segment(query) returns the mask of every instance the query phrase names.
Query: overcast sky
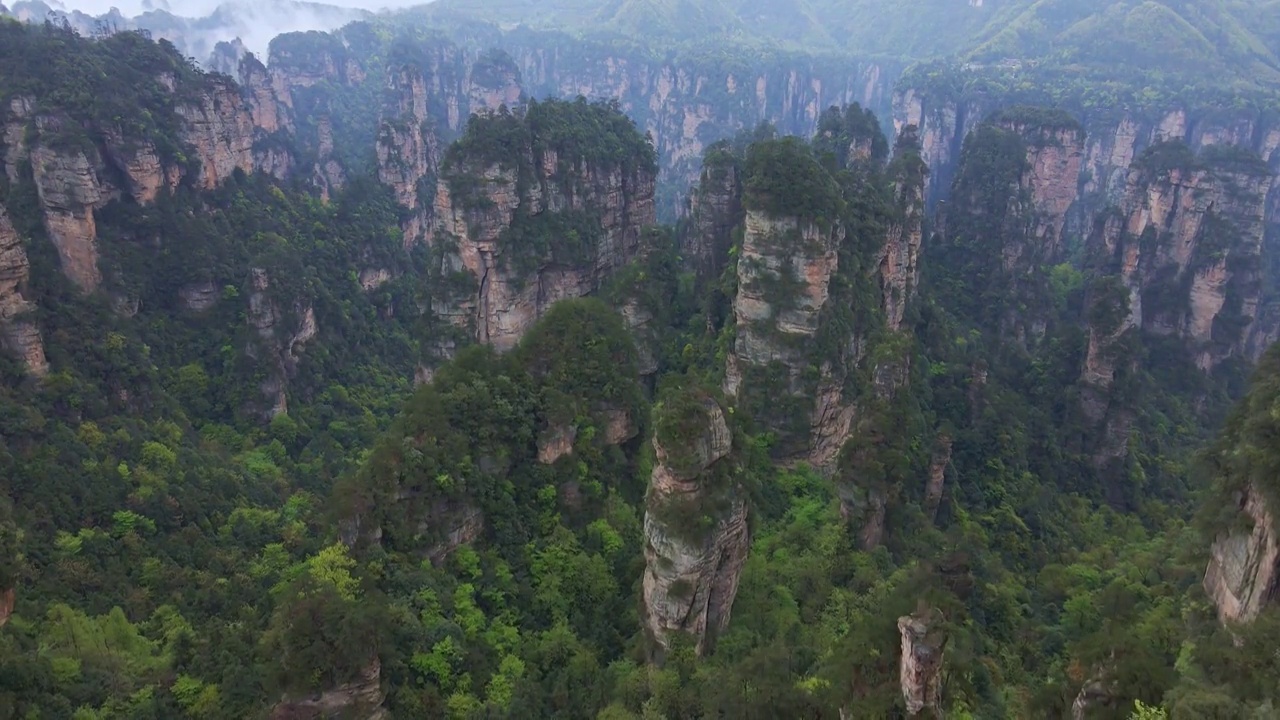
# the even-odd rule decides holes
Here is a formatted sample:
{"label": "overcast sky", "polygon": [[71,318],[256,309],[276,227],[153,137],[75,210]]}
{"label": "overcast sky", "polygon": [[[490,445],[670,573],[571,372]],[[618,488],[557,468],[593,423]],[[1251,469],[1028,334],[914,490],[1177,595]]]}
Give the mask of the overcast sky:
{"label": "overcast sky", "polygon": [[[60,0],[44,0],[51,6],[61,5],[68,9],[74,9],[97,15],[107,12],[111,7],[117,7],[127,16],[137,15],[145,10],[144,4],[147,0]],[[166,2],[170,11],[177,15],[198,17],[209,14],[223,0],[151,0],[150,4],[157,9],[163,8]],[[359,7],[374,10],[386,7],[404,7],[425,4],[427,0],[320,0],[326,4],[350,7]]]}

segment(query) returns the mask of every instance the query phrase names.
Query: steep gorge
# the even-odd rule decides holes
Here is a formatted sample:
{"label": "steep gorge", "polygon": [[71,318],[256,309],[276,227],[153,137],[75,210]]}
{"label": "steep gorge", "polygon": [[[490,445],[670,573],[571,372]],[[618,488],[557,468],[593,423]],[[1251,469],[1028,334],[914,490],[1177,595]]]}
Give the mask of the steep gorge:
{"label": "steep gorge", "polygon": [[[877,119],[857,106],[820,112],[813,141],[757,135],[711,146],[681,226],[654,229],[662,158],[616,107],[561,100],[501,109],[520,93],[515,61],[495,53],[482,73],[467,50],[370,65],[356,34],[312,56],[284,43],[270,69],[246,59],[243,92],[193,97],[148,151],[132,156],[93,130],[70,151],[51,140],[60,111],[29,101],[5,198],[17,228],[0,212],[0,331],[31,373],[50,363],[48,379],[0,386],[0,468],[38,551],[14,564],[51,596],[19,593],[8,630],[46,633],[29,661],[46,684],[20,690],[28,708],[56,695],[107,708],[122,692],[88,688],[64,669],[115,667],[117,682],[147,711],[219,696],[233,712],[289,716],[480,713],[578,717],[836,713],[870,717],[992,706],[1011,716],[1054,716],[1080,697],[1118,708],[1175,686],[1174,662],[1211,664],[1181,646],[1195,608],[1186,597],[1186,458],[1272,329],[1260,322],[1270,277],[1265,218],[1269,177],[1255,156],[1159,145],[1130,165],[1123,194],[1083,243],[1071,225],[1084,211],[1088,137],[1068,116],[1023,108],[990,116],[964,139],[948,202],[925,238],[928,169],[917,128],[904,124],[891,159]],[[1217,462],[1228,471],[1204,584],[1224,620],[1266,620],[1277,589],[1269,464],[1251,466],[1272,435],[1265,392]],[[105,626],[121,637],[141,627],[127,668],[66,645],[62,628]],[[88,262],[63,284],[52,264],[88,247],[99,289],[80,293]],[[89,578],[118,615],[94,617],[76,609]],[[223,617],[250,596],[265,604],[226,639]],[[94,224],[91,242],[66,240],[84,217]],[[38,178],[78,178],[42,190]]]}

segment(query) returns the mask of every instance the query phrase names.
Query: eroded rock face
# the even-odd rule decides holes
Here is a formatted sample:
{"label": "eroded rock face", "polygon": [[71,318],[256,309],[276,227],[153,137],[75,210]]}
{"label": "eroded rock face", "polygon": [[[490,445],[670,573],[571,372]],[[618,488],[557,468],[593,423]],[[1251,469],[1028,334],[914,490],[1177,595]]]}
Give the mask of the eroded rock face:
{"label": "eroded rock face", "polygon": [[1136,164],[1130,172],[1121,212],[1107,217],[1096,240],[1129,291],[1129,324],[1157,334],[1173,335],[1187,340],[1201,369],[1211,369],[1227,358],[1244,355],[1253,331],[1250,320],[1256,318],[1263,285],[1260,274],[1265,204],[1271,178],[1259,171],[1235,162],[1196,167],[1181,163],[1166,169],[1152,169],[1166,154],[1151,154],[1149,162]]}
{"label": "eroded rock face", "polygon": [[[607,48],[596,48],[594,62],[585,62],[535,40],[529,43],[519,42],[507,48],[520,70],[525,89],[533,96],[615,98],[623,112],[642,120],[642,131],[651,133],[660,159],[660,179],[664,186],[689,187],[698,179],[699,160],[712,143],[767,121],[776,126],[781,134],[808,137],[815,132],[820,116],[828,107],[858,103],[887,115],[893,83],[899,69],[876,63],[815,65],[799,68],[770,67],[762,65],[710,73],[674,59],[628,57],[614,54]],[[662,199],[662,215],[679,215],[676,196]]]}
{"label": "eroded rock face", "polygon": [[376,148],[378,174],[381,182],[391,187],[399,204],[410,212],[404,226],[406,245],[422,241],[430,211],[430,207],[423,207],[422,198],[434,196],[431,184],[435,178],[439,160],[439,147],[428,113],[427,80],[417,67],[407,66],[390,75],[388,95],[395,98],[395,104],[389,108],[378,134]]}
{"label": "eroded rock face", "polygon": [[385,720],[391,716],[382,705],[385,699],[385,691],[381,688],[380,663],[376,659],[365,670],[359,680],[324,692],[314,697],[300,700],[285,701],[278,704],[271,711],[271,720]]}
{"label": "eroded rock face", "polygon": [[905,702],[908,716],[915,717],[928,710],[935,717],[942,717],[942,670],[947,639],[945,632],[939,627],[943,619],[940,612],[936,610],[922,611],[898,619],[898,626],[901,637],[900,679],[902,695]]}
{"label": "eroded rock face", "polygon": [[[676,463],[655,436],[654,443],[657,459],[652,472],[644,524],[646,565],[643,581],[644,624],[652,642],[651,657],[661,664],[673,633],[686,633],[694,638],[699,655],[712,650],[716,637],[727,627],[750,542],[746,502],[739,489],[726,477],[716,477],[732,450],[732,436],[722,408],[710,397],[702,399],[704,425],[696,436],[682,439],[687,445],[679,449],[680,461]],[[682,526],[701,511],[712,518],[711,528]]]}
{"label": "eroded rock face", "polygon": [[917,286],[919,257],[923,236],[923,223],[925,212],[925,185],[929,172],[920,155],[920,144],[916,125],[907,125],[900,134],[895,149],[895,160],[888,170],[893,180],[896,211],[894,220],[888,228],[880,257],[878,273],[880,284],[882,306],[888,328],[895,333],[901,329],[906,307]]}
{"label": "eroded rock face", "polygon": [[4,169],[11,183],[18,183],[20,163],[29,156],[26,140],[28,122],[32,115],[35,102],[34,97],[18,96],[11,99],[4,117],[3,134],[0,138],[4,149]]}
{"label": "eroded rock face", "polygon": [[1250,527],[1222,533],[1213,543],[1210,560],[1203,582],[1206,591],[1217,607],[1220,619],[1225,623],[1246,623],[1254,619],[1270,603],[1280,597],[1280,541],[1277,536],[1275,518],[1261,492],[1252,485],[1238,495],[1238,509]]}
{"label": "eroded rock face", "polygon": [[577,428],[572,425],[551,427],[538,441],[538,462],[545,465],[553,464],[563,457],[567,456],[572,453],[577,434]]}
{"label": "eroded rock face", "polygon": [[[808,457],[815,447],[810,438],[813,423],[826,426],[834,420],[846,423],[851,415],[844,405],[813,402],[813,389],[806,390],[804,373],[812,364],[812,342],[818,332],[820,316],[829,298],[830,283],[838,265],[837,249],[844,233],[837,224],[826,228],[795,217],[777,216],[751,209],[745,215],[745,232],[738,264],[738,292],[733,304],[737,333],[733,349],[727,360],[725,392],[732,397],[761,392],[780,393],[788,397],[769,398],[771,402],[790,399],[806,406],[804,423],[793,417],[789,427],[771,427],[779,435],[785,456],[795,459]],[[816,398],[838,399],[840,379],[827,368],[827,391],[818,390]],[[766,374],[774,376],[771,388],[754,383],[754,377]],[[846,435],[836,430],[832,436]]]}
{"label": "eroded rock face", "polygon": [[177,106],[176,111],[184,122],[183,139],[192,146],[199,161],[199,171],[195,179],[197,186],[206,189],[214,189],[237,169],[250,174],[255,168],[253,147],[254,139],[253,117],[234,83],[228,80],[214,85],[209,93],[201,97],[198,104]]}
{"label": "eroded rock face", "polygon": [[[463,187],[442,181],[436,194],[431,230],[432,244],[444,249],[442,275],[462,275],[471,279],[466,291],[438,296],[432,309],[438,318],[478,341],[505,351],[513,347],[529,328],[557,300],[586,296],[597,291],[608,277],[640,255],[643,228],[655,222],[653,171],[638,166],[627,169],[585,162],[561,162],[554,147],[535,153],[531,147],[511,165],[464,158],[454,170],[478,181]],[[559,218],[591,218],[581,231],[595,237],[582,238],[580,250],[571,254],[553,248],[534,253],[513,243],[511,237],[526,231],[544,232],[542,223],[553,223]],[[532,177],[522,180],[516,166],[526,167]]]}
{"label": "eroded rock face", "polygon": [[702,172],[697,186],[690,196],[687,212],[688,222],[680,237],[681,257],[702,281],[717,281],[728,262],[733,230],[743,221],[741,174],[734,159],[727,151],[717,153],[713,150],[704,158]]}
{"label": "eroded rock face", "polygon": [[182,305],[185,309],[195,312],[202,312],[211,308],[220,300],[221,291],[211,280],[205,280],[187,285],[179,290],[179,298]]}
{"label": "eroded rock face", "polygon": [[152,141],[128,142],[114,130],[109,132],[103,149],[107,157],[114,166],[122,170],[125,181],[125,190],[139,205],[153,202],[162,189],[171,190],[176,187],[182,176],[182,169],[176,166],[165,167]]}
{"label": "eroded rock face", "polygon": [[271,280],[265,269],[253,268],[251,272],[247,319],[250,326],[256,330],[259,342],[251,343],[247,351],[250,356],[266,361],[269,369],[267,378],[261,384],[260,391],[271,408],[265,414],[271,417],[287,412],[287,382],[295,374],[306,344],[316,337],[319,330],[313,306],[297,303],[287,315],[271,295]]}
{"label": "eroded rock face", "polygon": [[944,433],[938,437],[931,460],[925,491],[925,509],[931,519],[935,520],[945,487],[945,476],[952,457],[953,441],[950,435]]}
{"label": "eroded rock face", "polygon": [[322,198],[327,201],[332,193],[343,188],[347,180],[345,170],[335,157],[335,147],[331,118],[327,115],[321,115],[315,119],[318,150],[316,163],[313,172],[313,184],[318,188]]}
{"label": "eroded rock face", "polygon": [[892,102],[895,131],[899,134],[908,126],[916,126],[920,142],[920,155],[931,171],[925,190],[925,198],[930,207],[944,196],[951,184],[964,139],[980,122],[985,112],[975,103],[959,103],[933,98],[914,89],[907,89],[895,95]]}
{"label": "eroded rock face", "polygon": [[20,359],[32,375],[41,376],[47,373],[48,369],[41,336],[34,322],[20,317],[35,309],[35,305],[24,298],[22,292],[29,278],[29,262],[22,243],[10,220],[4,207],[0,204],[0,345]]}
{"label": "eroded rock face", "polygon": [[[1065,126],[1054,126],[1023,121],[1005,120],[1000,126],[1021,136],[1027,147],[1027,167],[1020,184],[1028,191],[1034,216],[1029,239],[1035,246],[1036,258],[1051,261],[1059,257],[1068,216],[1079,196],[1079,181],[1084,154],[1085,136],[1083,129],[1073,124]],[[1020,263],[1022,254],[1019,248],[1011,248],[1005,257],[1006,270],[1015,269]]]}
{"label": "eroded rock face", "polygon": [[[63,273],[85,292],[96,290],[102,279],[98,264],[96,228],[94,211],[109,199],[99,183],[97,168],[81,149],[56,150],[42,144],[32,149],[30,158],[34,178],[43,210],[46,230],[58,252]],[[46,124],[44,130],[52,130]]]}
{"label": "eroded rock face", "polygon": [[278,82],[261,62],[250,54],[239,61],[239,75],[241,83],[248,96],[248,106],[251,116],[252,123],[258,133],[267,135],[283,132],[293,132],[294,126],[290,111],[293,105],[292,99],[288,85]]}
{"label": "eroded rock face", "polygon": [[436,503],[425,516],[420,525],[420,532],[431,532],[442,538],[427,549],[427,556],[434,563],[439,564],[460,547],[471,544],[480,539],[485,530],[485,518],[480,508],[465,500],[441,500]]}
{"label": "eroded rock face", "polygon": [[654,314],[637,298],[631,297],[626,300],[619,309],[628,330],[634,340],[637,352],[637,370],[642,377],[653,376],[659,369],[658,355],[660,340],[658,329],[654,325]]}
{"label": "eroded rock face", "polygon": [[1086,682],[1077,695],[1072,704],[1071,711],[1071,720],[1086,720],[1091,716],[1091,712],[1098,708],[1114,706],[1116,699],[1108,689],[1105,684],[1103,675],[1099,674]]}

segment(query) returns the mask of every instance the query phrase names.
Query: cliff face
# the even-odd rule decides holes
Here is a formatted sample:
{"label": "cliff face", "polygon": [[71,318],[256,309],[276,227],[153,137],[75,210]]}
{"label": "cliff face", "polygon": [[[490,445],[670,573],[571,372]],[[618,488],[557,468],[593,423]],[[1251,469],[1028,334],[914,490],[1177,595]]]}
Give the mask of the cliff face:
{"label": "cliff face", "polygon": [[0,345],[20,359],[32,375],[44,375],[48,370],[41,336],[35,323],[21,316],[35,308],[34,304],[25,299],[22,292],[29,278],[29,262],[21,240],[14,228],[3,206],[0,206]]}
{"label": "cliff face", "polygon": [[420,242],[431,208],[423,206],[423,198],[431,198],[439,159],[439,146],[428,115],[426,79],[415,67],[404,67],[390,75],[388,95],[396,100],[384,118],[377,139],[376,151],[378,175],[381,182],[391,187],[398,203],[408,211],[404,226],[405,244]]}
{"label": "cliff face", "polygon": [[237,169],[247,173],[260,169],[282,179],[289,170],[289,156],[282,151],[265,150],[255,155],[254,148],[255,133],[254,113],[236,85],[229,80],[211,81],[208,90],[200,96],[198,103],[178,105],[176,111],[183,122],[182,139],[194,149],[199,166],[194,178],[196,186],[207,190],[215,188]]}
{"label": "cliff face", "polygon": [[938,611],[933,610],[902,617],[897,621],[901,639],[900,678],[901,690],[908,716],[915,717],[928,710],[930,717],[942,717],[942,669],[947,638],[944,631],[939,627],[943,619]]}
{"label": "cliff face", "polygon": [[1132,346],[1137,333],[1178,338],[1190,361],[1207,372],[1230,358],[1256,359],[1257,338],[1276,332],[1260,309],[1266,294],[1263,272],[1266,197],[1271,178],[1262,165],[1248,155],[1203,153],[1197,158],[1181,143],[1155,145],[1133,163],[1120,207],[1101,216],[1089,241],[1102,273],[1091,289],[1087,321],[1088,343],[1081,379],[1081,410],[1096,432],[1088,453],[1096,469],[1116,475],[1122,473],[1133,422],[1132,403],[1116,385],[1117,378],[1137,362]]}
{"label": "cliff face", "polygon": [[251,55],[246,55],[238,62],[238,75],[245,92],[253,126],[259,134],[291,133],[296,129],[291,111],[293,104],[289,86],[280,75],[273,75],[261,62]]}
{"label": "cliff face", "polygon": [[[732,303],[737,332],[732,351],[728,357],[724,390],[729,395],[775,409],[765,422],[778,434],[778,455],[792,459],[808,459],[811,454],[820,454],[823,461],[830,462],[847,432],[833,430],[834,450],[813,436],[814,427],[849,426],[853,409],[839,403],[839,381],[822,383],[833,388],[814,394],[815,379],[806,374],[813,362],[812,353],[821,315],[828,302],[831,281],[838,268],[838,248],[845,235],[838,224],[827,227],[795,216],[781,216],[759,209],[746,211],[744,236],[738,259],[738,292]],[[829,361],[825,374],[830,375]]]}
{"label": "cliff face", "polygon": [[[1069,138],[1059,138],[1055,152],[1029,159],[1033,169],[1029,187],[1046,189],[1037,205],[1052,216],[1060,215],[1059,209],[1067,205],[1066,224],[1057,233],[1088,235],[1095,215],[1110,205],[1121,204],[1129,194],[1131,165],[1149,148],[1161,142],[1183,141],[1196,151],[1213,146],[1233,147],[1254,153],[1275,172],[1280,171],[1280,126],[1272,116],[1247,110],[1229,112],[1172,107],[1159,111],[1115,113],[1110,107],[1079,117],[1078,133]],[[934,173],[926,194],[929,205],[945,199],[960,160],[959,147],[980,125],[977,119],[1008,104],[999,98],[961,99],[918,88],[905,88],[893,97],[894,126],[919,125],[923,157]],[[1265,225],[1280,233],[1280,180],[1272,179],[1269,189],[1270,200],[1264,213]],[[1269,317],[1280,313],[1280,297],[1268,292],[1263,313]],[[1269,343],[1261,339],[1250,353],[1255,359]],[[1073,177],[1076,186],[1074,203],[1067,202]]]}
{"label": "cliff face", "polygon": [[[435,316],[473,340],[504,350],[511,348],[527,330],[557,300],[586,296],[598,290],[605,279],[638,256],[643,228],[655,222],[653,167],[640,156],[635,161],[615,162],[577,155],[574,148],[543,135],[536,119],[494,115],[486,122],[525,127],[524,141],[504,157],[495,157],[463,141],[450,156],[436,193],[429,236],[441,259],[441,275],[452,278],[453,289],[435,296],[432,309]],[[547,103],[530,112],[568,112],[571,104]],[[581,106],[591,111],[613,115],[601,106]]]}
{"label": "cliff face", "polygon": [[1277,537],[1275,520],[1259,488],[1251,486],[1239,493],[1237,510],[1252,528],[1224,532],[1213,543],[1210,561],[1203,582],[1206,591],[1217,607],[1219,618],[1225,623],[1246,623],[1256,618],[1261,611],[1280,596],[1280,541]]}
{"label": "cliff face", "polygon": [[[292,164],[289,154],[277,146],[255,143],[260,137],[286,129],[279,116],[272,89],[259,85],[246,98],[232,81],[215,76],[200,76],[198,88],[182,84],[170,73],[161,73],[154,79],[157,92],[172,95],[173,127],[143,134],[123,131],[119,126],[89,127],[55,109],[36,111],[37,101],[31,97],[15,97],[3,113],[4,170],[12,183],[23,179],[23,168],[29,163],[49,240],[56,246],[64,274],[84,292],[96,290],[103,280],[98,264],[99,254],[95,212],[114,200],[125,199],[138,204],[149,204],[161,193],[186,182],[200,189],[213,189],[237,170],[248,172],[259,170],[284,178]],[[184,148],[187,158],[172,150],[161,152],[152,132],[172,131],[170,141]],[[255,116],[268,125],[255,126]]]}
{"label": "cliff face", "polygon": [[987,111],[979,104],[935,99],[925,93],[909,88],[895,94],[892,99],[892,114],[895,132],[899,134],[908,126],[916,126],[920,141],[920,156],[932,172],[925,189],[925,197],[930,209],[939,200],[944,198],[951,185],[960,158],[963,141],[980,123]]}
{"label": "cliff face", "polygon": [[[95,156],[92,162],[82,149],[61,150],[38,142],[31,149],[29,158],[44,217],[45,228],[50,240],[57,249],[64,274],[84,291],[95,290],[101,281],[98,260],[94,211],[105,203],[109,196],[99,182],[100,159]],[[60,129],[61,121],[50,118],[41,118],[36,122],[40,132],[54,133]]]}
{"label": "cliff face", "polygon": [[[850,68],[847,62],[761,63],[731,70],[690,60],[621,54],[611,46],[587,44],[573,54],[553,43],[540,43],[536,34],[530,38],[511,38],[507,48],[519,67],[527,89],[533,96],[608,98],[617,100],[622,110],[637,121],[642,130],[651,134],[660,158],[660,181],[664,186],[689,187],[697,179],[698,161],[711,144],[768,121],[782,133],[807,137],[813,134],[826,108],[857,103],[888,115],[891,87],[899,69],[867,62]],[[663,197],[662,214],[677,212],[677,197]]]}
{"label": "cliff face", "polygon": [[1242,159],[1217,159],[1204,155],[1198,163],[1179,146],[1159,146],[1142,158],[1130,171],[1120,212],[1106,217],[1094,240],[1129,292],[1129,324],[1157,334],[1178,336],[1188,342],[1201,369],[1210,369],[1227,358],[1245,356],[1251,335],[1268,329],[1252,327],[1264,291],[1260,268],[1263,246],[1266,198],[1271,179],[1265,170]]}
{"label": "cliff face", "polygon": [[[1026,144],[1026,166],[1020,185],[1030,197],[1030,210],[1034,214],[1028,239],[1036,259],[1051,261],[1059,257],[1069,213],[1079,197],[1079,182],[1084,154],[1085,134],[1082,128],[1072,120],[1061,118],[1048,122],[1005,117],[997,121],[1000,126],[1020,136]],[[1016,246],[1006,249],[1004,260],[1006,271],[1023,264],[1028,248]]]}
{"label": "cliff face", "polygon": [[[699,655],[713,648],[715,639],[728,625],[741,571],[750,545],[746,499],[729,475],[732,435],[722,408],[714,399],[702,396],[683,399],[683,407],[663,411],[683,413],[687,431],[664,436],[661,419],[653,442],[656,458],[650,481],[644,525],[646,563],[642,588],[645,627],[652,641],[651,657],[661,663],[673,633],[687,633],[694,638]],[[700,517],[710,517],[710,522],[699,521]]]}
{"label": "cliff face", "polygon": [[681,256],[688,267],[692,269],[700,280],[714,282],[718,280],[728,261],[734,231],[743,221],[741,168],[728,148],[714,145],[704,156],[702,170],[696,187],[690,194],[685,223],[681,230],[680,241]]}
{"label": "cliff face", "polygon": [[[1249,111],[1223,113],[1219,110],[1195,111],[1172,106],[1164,111],[1115,114],[1112,108],[1102,108],[1093,115],[1079,118],[1085,131],[1082,140],[1080,195],[1092,197],[1089,213],[1123,197],[1129,165],[1152,145],[1160,142],[1182,140],[1197,150],[1212,145],[1230,145],[1248,149],[1269,160],[1275,149],[1277,128],[1274,119]],[[974,131],[987,114],[1012,106],[1013,102],[1000,98],[962,99],[920,88],[905,87],[894,95],[892,104],[894,123],[899,129],[908,124],[919,125],[922,139],[922,155],[937,175],[946,177],[946,182],[931,182],[928,193],[930,202],[945,199],[964,138]]]}
{"label": "cliff face", "polygon": [[901,329],[906,307],[917,285],[919,256],[923,239],[923,223],[925,212],[925,192],[929,169],[920,156],[920,144],[917,129],[913,124],[903,128],[895,147],[895,159],[888,169],[893,182],[894,216],[888,227],[878,263],[878,274],[882,307],[888,328],[895,333]]}
{"label": "cliff face", "polygon": [[306,344],[319,333],[314,310],[310,305],[296,305],[286,314],[271,294],[272,280],[264,269],[254,268],[251,272],[247,319],[250,326],[256,331],[257,341],[247,348],[248,354],[262,361],[267,366],[267,376],[259,388],[269,406],[265,414],[271,417],[288,411],[286,388],[288,379],[294,375]]}

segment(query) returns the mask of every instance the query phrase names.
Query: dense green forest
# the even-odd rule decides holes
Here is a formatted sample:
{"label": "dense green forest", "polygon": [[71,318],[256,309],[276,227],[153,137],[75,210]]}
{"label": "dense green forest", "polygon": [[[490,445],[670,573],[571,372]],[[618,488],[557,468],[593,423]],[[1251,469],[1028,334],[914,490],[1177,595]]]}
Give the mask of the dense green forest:
{"label": "dense green forest", "polygon": [[[335,109],[349,178],[322,201],[301,172],[284,180],[236,169],[212,192],[181,179],[142,205],[120,191],[90,209],[103,286],[85,294],[61,272],[45,151],[97,153],[116,137],[152,139],[163,160],[187,165],[183,104],[223,78],[202,73],[167,47],[127,33],[100,42],[0,20],[0,105],[34,96],[37,115],[65,118],[63,134],[23,117],[14,135],[41,148],[0,173],[0,199],[31,264],[20,286],[51,367],[41,378],[6,351],[0,357],[0,605],[11,588],[15,603],[0,623],[0,717],[37,720],[155,718],[897,718],[909,715],[900,668],[903,618],[929,618],[941,648],[938,713],[961,718],[1065,717],[1085,698],[1087,718],[1267,718],[1280,702],[1280,610],[1273,601],[1245,627],[1225,626],[1201,584],[1215,539],[1246,530],[1235,499],[1252,488],[1277,507],[1279,351],[1202,370],[1177,335],[1136,329],[1122,337],[1115,402],[1133,415],[1121,461],[1101,468],[1092,461],[1105,432],[1081,414],[1081,372],[1093,334],[1118,334],[1128,299],[1094,239],[1018,274],[1003,260],[1007,247],[1029,240],[1026,139],[992,122],[966,139],[942,228],[928,224],[900,328],[889,329],[879,282],[887,242],[910,235],[911,194],[927,172],[913,131],[890,147],[875,116],[856,107],[823,113],[814,140],[780,136],[768,125],[709,148],[703,192],[725,180],[753,221],[795,219],[796,233],[770,239],[797,256],[829,256],[833,269],[811,342],[786,349],[804,361],[798,380],[725,393],[727,366],[746,325],[738,316],[742,277],[759,278],[779,315],[806,303],[791,267],[745,258],[746,219],[731,216],[725,238],[698,237],[698,216],[642,231],[639,256],[589,295],[552,303],[508,353],[474,344],[432,315],[440,289],[463,275],[442,242],[404,243],[407,211],[376,175],[371,110],[355,92]],[[592,180],[655,167],[655,147],[616,104],[548,100],[475,118],[440,158],[440,182],[472,194],[466,222],[489,223],[503,185],[488,168],[539,169]],[[653,636],[645,580],[658,522],[675,529],[673,543],[706,544],[739,500],[747,507],[749,548],[731,594],[732,617],[703,654],[696,633]],[[536,216],[515,212],[488,251],[561,268],[597,263],[599,208]],[[832,469],[775,460],[809,427],[787,393],[801,387],[804,402],[837,370],[857,419]],[[982,54],[1050,35],[1066,44],[1123,2],[1085,18],[1046,2],[993,4],[1015,36],[983,36]],[[784,11],[834,40],[842,26],[817,2],[780,8],[716,2],[692,17],[676,2],[643,11],[728,32]],[[1209,44],[1267,65],[1276,44],[1245,3],[1213,3],[1208,9],[1177,6],[1236,38]],[[1135,166],[1157,175],[1216,163],[1258,171],[1257,158],[1160,146]],[[696,478],[697,498],[669,504],[654,485]],[[698,268],[680,250],[701,243],[729,248]],[[612,3],[606,27],[637,23],[634,3]],[[1021,121],[1074,128],[1059,112],[1022,110]],[[951,27],[958,48],[982,29],[969,20]],[[853,2],[841,22],[862,26],[871,10]],[[544,4],[506,3],[504,13],[548,12]],[[702,442],[716,412],[725,415],[723,435]],[[926,489],[940,457],[945,488]],[[866,532],[878,502],[880,532]]]}

